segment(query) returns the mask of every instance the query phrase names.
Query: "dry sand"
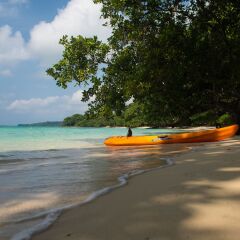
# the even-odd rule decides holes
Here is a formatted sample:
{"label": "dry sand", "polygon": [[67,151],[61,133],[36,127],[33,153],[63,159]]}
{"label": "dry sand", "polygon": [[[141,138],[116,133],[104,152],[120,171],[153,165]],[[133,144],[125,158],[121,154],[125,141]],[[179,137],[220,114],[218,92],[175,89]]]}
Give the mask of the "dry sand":
{"label": "dry sand", "polygon": [[109,194],[105,195],[88,204],[64,212],[58,220],[48,230],[32,238],[36,240],[130,240],[232,240],[240,240],[240,141],[238,137],[234,139],[222,142],[214,143],[207,143],[192,151],[176,157],[176,164],[173,166],[152,171],[135,177],[130,180],[128,185],[118,189]]}

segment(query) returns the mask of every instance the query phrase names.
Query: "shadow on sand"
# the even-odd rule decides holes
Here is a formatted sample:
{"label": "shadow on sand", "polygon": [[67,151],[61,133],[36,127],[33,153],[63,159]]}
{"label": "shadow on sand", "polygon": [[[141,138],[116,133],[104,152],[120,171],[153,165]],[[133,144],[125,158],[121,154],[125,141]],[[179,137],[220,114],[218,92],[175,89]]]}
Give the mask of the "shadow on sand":
{"label": "shadow on sand", "polygon": [[137,177],[133,178],[127,186],[102,197],[84,206],[67,211],[63,215],[48,231],[33,238],[35,239],[60,239],[109,240],[203,240],[209,239],[222,240],[235,240],[239,239],[240,233],[240,216],[239,212],[240,202],[240,149],[239,151],[240,141],[236,140],[230,140],[225,142],[213,143],[209,143],[192,152],[178,158],[176,165],[171,167],[153,171]]}

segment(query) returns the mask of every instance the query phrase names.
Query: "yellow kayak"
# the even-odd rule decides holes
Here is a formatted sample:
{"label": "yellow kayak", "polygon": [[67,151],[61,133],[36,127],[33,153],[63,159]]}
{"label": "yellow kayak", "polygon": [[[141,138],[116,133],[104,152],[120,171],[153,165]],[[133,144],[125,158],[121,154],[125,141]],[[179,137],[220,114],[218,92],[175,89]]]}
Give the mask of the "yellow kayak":
{"label": "yellow kayak", "polygon": [[105,145],[112,146],[116,146],[151,145],[165,144],[176,143],[188,143],[205,142],[209,142],[220,141],[234,136],[238,130],[239,126],[237,125],[231,125],[231,126],[220,128],[210,130],[206,130],[195,132],[184,133],[174,134],[166,134],[151,136],[134,136],[130,137],[122,136],[115,136],[107,138],[104,142]]}

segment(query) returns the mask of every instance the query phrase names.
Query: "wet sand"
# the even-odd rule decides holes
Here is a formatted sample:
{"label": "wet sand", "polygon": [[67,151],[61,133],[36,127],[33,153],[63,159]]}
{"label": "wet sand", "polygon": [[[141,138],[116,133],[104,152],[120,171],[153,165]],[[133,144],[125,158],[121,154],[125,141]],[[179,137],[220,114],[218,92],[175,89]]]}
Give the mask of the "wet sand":
{"label": "wet sand", "polygon": [[61,240],[65,239],[78,240],[185,240],[238,240],[240,235],[240,139],[237,137],[230,140],[216,143],[206,143],[190,152],[182,154],[175,158],[176,165],[156,170],[131,178],[127,185],[99,198],[88,204],[65,211],[57,221],[46,231],[33,237],[34,240]]}

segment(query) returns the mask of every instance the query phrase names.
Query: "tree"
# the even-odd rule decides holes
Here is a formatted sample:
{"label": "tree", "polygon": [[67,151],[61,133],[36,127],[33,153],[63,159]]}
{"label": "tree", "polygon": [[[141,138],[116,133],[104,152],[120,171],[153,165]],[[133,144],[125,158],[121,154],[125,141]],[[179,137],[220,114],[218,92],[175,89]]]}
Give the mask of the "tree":
{"label": "tree", "polygon": [[75,114],[70,117],[65,118],[63,122],[63,126],[74,126],[80,121],[81,121],[85,120],[85,116],[84,116],[80,114]]}
{"label": "tree", "polygon": [[64,47],[63,58],[51,68],[47,70],[48,75],[53,76],[59,86],[66,88],[70,81],[85,87],[83,100],[86,101],[93,97],[88,114],[102,116],[110,119],[124,114],[128,102],[131,98],[138,105],[142,116],[141,123],[156,125],[184,123],[188,124],[191,120],[191,116],[209,111],[213,112],[217,116],[228,112],[233,115],[239,115],[240,109],[240,83],[239,79],[240,63],[240,5],[240,1],[212,0],[207,1],[199,0],[170,0],[166,1],[152,0],[139,1],[123,0],[96,0],[95,3],[102,3],[102,16],[109,21],[112,28],[112,34],[107,43],[103,43],[96,38],[85,38],[81,36],[69,38],[65,36],[59,41]]}

